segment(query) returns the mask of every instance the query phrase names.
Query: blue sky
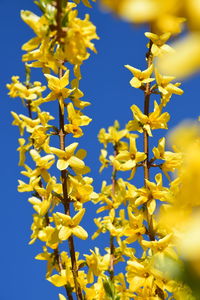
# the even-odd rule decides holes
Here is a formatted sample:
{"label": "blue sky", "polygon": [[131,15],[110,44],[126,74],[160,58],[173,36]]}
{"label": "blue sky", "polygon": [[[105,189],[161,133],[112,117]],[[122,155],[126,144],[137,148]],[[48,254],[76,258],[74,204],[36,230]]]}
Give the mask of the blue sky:
{"label": "blue sky", "polygon": [[[34,260],[34,256],[41,251],[40,243],[28,246],[33,211],[31,205],[27,202],[28,194],[21,194],[17,192],[17,180],[20,176],[20,170],[18,166],[18,154],[15,150],[18,146],[18,128],[11,126],[12,118],[10,114],[11,110],[21,113],[25,113],[20,100],[9,99],[5,85],[9,82],[12,75],[24,76],[24,67],[21,61],[21,45],[32,37],[32,31],[20,20],[20,9],[29,10],[39,13],[32,0],[22,0],[12,1],[0,0],[1,61],[1,115],[0,119],[1,141],[1,208],[0,226],[1,230],[1,269],[0,273],[1,281],[1,300],[44,300],[57,299],[58,290],[45,280],[45,263]],[[125,63],[140,68],[145,68],[146,39],[142,33],[149,30],[144,26],[137,27],[121,21],[109,14],[103,12],[97,4],[90,12],[91,19],[96,26],[100,40],[95,42],[98,54],[92,54],[89,60],[85,62],[82,68],[83,79],[80,87],[85,93],[85,100],[92,101],[92,106],[84,111],[94,120],[85,131],[85,135],[79,140],[80,146],[88,150],[87,164],[93,169],[90,176],[94,177],[96,191],[98,191],[102,181],[105,177],[104,173],[99,175],[98,170],[100,165],[98,161],[100,146],[97,140],[97,135],[100,128],[111,126],[116,118],[123,127],[131,118],[130,106],[135,103],[142,108],[143,104],[143,97],[141,92],[131,88],[129,84],[130,72],[124,68]],[[183,82],[184,96],[174,96],[167,109],[171,115],[171,120],[168,125],[171,129],[185,119],[196,119],[199,115],[199,88],[200,82],[199,73]],[[94,242],[90,241],[78,243],[78,250],[84,249],[85,253],[89,254],[89,249],[107,242],[107,237],[102,237]],[[96,208],[88,204],[88,213],[82,224],[89,227],[89,231],[93,232],[96,228],[91,217]],[[81,6],[81,15],[88,10]]]}

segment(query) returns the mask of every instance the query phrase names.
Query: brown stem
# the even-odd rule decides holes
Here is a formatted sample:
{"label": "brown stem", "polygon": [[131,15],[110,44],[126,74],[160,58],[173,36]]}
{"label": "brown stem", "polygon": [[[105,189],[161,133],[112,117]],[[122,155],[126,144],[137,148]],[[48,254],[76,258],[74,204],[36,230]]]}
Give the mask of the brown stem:
{"label": "brown stem", "polygon": [[[59,270],[60,272],[63,268],[60,253],[59,255],[59,250],[57,247],[54,251],[54,255],[59,268]],[[30,86],[30,71],[28,67],[26,65],[26,87],[29,88]],[[33,119],[31,107],[31,100],[27,100],[26,103],[28,111],[29,118]],[[64,285],[66,292],[67,295],[69,300],[73,300],[72,291],[71,293],[71,288],[69,288],[66,284],[65,287]],[[48,212],[45,215],[46,224],[47,226],[50,224]],[[35,192],[36,194],[39,199],[43,200],[43,198],[36,190]],[[41,179],[38,184],[42,187],[43,185]]]}
{"label": "brown stem", "polygon": [[[146,180],[149,180],[150,175],[149,170],[150,166],[149,159],[149,136],[147,130],[144,129],[144,136],[143,134],[144,140],[144,153],[146,154],[146,158],[144,161],[144,185],[147,189],[147,185]],[[148,116],[149,116],[150,97],[151,93],[151,87],[150,83],[147,83],[145,88],[144,95],[145,95],[144,100],[144,114]],[[148,212],[147,205],[146,207],[147,218],[148,226],[148,234],[151,241],[155,240],[155,236],[153,226],[153,222],[152,217]],[[150,40],[149,50],[147,54],[147,64],[149,68],[152,64],[153,58],[151,52],[152,43]]]}
{"label": "brown stem", "polygon": [[[81,300],[83,299],[82,292],[77,280],[78,276],[78,272],[76,258],[75,253],[74,240],[72,235],[68,238],[68,242],[71,260],[73,277],[77,298]],[[63,202],[65,214],[70,215],[70,198],[68,194],[67,185],[67,179],[68,175],[66,170],[62,170],[61,173],[62,184],[63,196]],[[64,114],[61,109],[60,104],[59,105],[59,126],[60,124],[59,133],[60,149],[64,151],[65,149],[65,138],[66,134],[64,128]],[[60,70],[59,75],[60,79],[62,76],[62,70]]]}
{"label": "brown stem", "polygon": [[[114,238],[115,237],[110,234],[110,271],[109,269],[110,274],[110,278],[113,283],[114,280],[114,267],[115,253]],[[113,164],[112,176],[111,181],[112,179],[112,193],[113,197],[115,193],[116,177],[116,174],[117,172]],[[117,144],[115,144],[114,147],[114,158],[118,153],[117,148]]]}
{"label": "brown stem", "polygon": [[115,259],[114,254],[115,250],[114,241],[114,235],[113,237],[110,233],[110,269],[109,271],[110,275],[110,279],[113,283],[114,279],[114,257]]}
{"label": "brown stem", "polygon": [[[72,271],[77,299],[81,300],[83,299],[82,292],[77,280],[78,276],[78,272],[76,258],[75,253],[74,240],[72,234],[68,239],[69,250],[70,254],[72,267]],[[62,184],[63,194],[63,202],[65,214],[70,215],[70,199],[68,194],[67,185],[67,179],[68,175],[66,170],[62,170],[61,173]],[[64,151],[65,151],[65,138],[66,134],[64,128],[64,113],[61,108],[60,103],[59,106],[59,133],[60,149]],[[62,0],[57,0],[57,28],[58,42],[60,39],[61,30],[60,21],[60,17],[62,12],[61,1]],[[61,68],[59,68],[59,78],[63,77],[63,73]]]}
{"label": "brown stem", "polygon": [[33,119],[32,118],[32,114],[31,105],[31,100],[27,100],[26,104],[27,102],[26,106],[27,104],[29,118]]}
{"label": "brown stem", "polygon": [[[144,162],[144,186],[148,189],[147,185],[146,180],[149,180],[150,176],[149,168],[152,166],[149,160],[149,137],[148,133],[144,128],[144,153],[146,154],[146,158]],[[147,83],[145,88],[144,95],[144,114],[148,116],[149,116],[150,96],[152,92],[151,89],[151,84]],[[152,215],[149,214],[147,206],[145,204],[147,217],[148,228],[147,232],[150,240],[153,241],[155,240],[155,234],[153,226],[153,220]],[[149,67],[152,65],[153,61],[153,57],[151,52],[152,42],[151,40],[149,43],[149,50],[146,56],[147,60],[147,66]],[[157,286],[156,290],[156,294],[162,299],[165,299],[163,290]],[[150,202],[153,199],[149,199]]]}
{"label": "brown stem", "polygon": [[[27,89],[31,88],[30,87],[30,66],[29,68],[26,64],[25,66],[25,73],[26,79],[25,84]],[[32,115],[31,104],[31,100],[26,100],[26,102],[25,102],[28,109],[28,114],[30,119],[31,118],[32,120]]]}
{"label": "brown stem", "polygon": [[[54,248],[54,253],[55,259],[58,265],[60,273],[63,269],[63,264],[62,266],[61,256],[60,256],[58,248],[56,248],[55,250]],[[65,288],[68,299],[69,300],[73,300],[72,292],[71,288],[67,285],[64,286]]]}
{"label": "brown stem", "polygon": [[[72,267],[72,271],[77,299],[79,300],[83,300],[82,292],[77,280],[78,276],[78,272],[76,258],[75,253],[74,240],[72,235],[68,238],[68,242],[70,255]],[[61,173],[62,186],[63,194],[63,202],[65,214],[70,215],[70,199],[68,194],[67,185],[67,179],[68,175],[66,170],[62,170]],[[65,151],[65,138],[66,134],[64,128],[64,112],[62,112],[60,104],[59,105],[59,133],[60,149],[64,151]],[[56,0],[57,16],[56,14],[57,32],[57,41],[60,45],[61,43],[62,31],[61,21],[62,13],[62,0]],[[62,68],[59,68],[59,77],[60,79],[63,75]],[[73,299],[72,296],[68,299]]]}

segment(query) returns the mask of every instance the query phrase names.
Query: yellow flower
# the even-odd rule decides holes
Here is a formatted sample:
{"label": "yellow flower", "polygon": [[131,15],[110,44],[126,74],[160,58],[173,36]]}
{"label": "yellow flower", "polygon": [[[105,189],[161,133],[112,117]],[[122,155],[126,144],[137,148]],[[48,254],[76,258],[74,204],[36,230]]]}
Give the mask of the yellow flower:
{"label": "yellow flower", "polygon": [[156,63],[156,66],[161,73],[169,75],[172,74],[178,78],[182,79],[192,75],[199,70],[200,66],[200,60],[199,56],[200,46],[200,34],[199,30],[197,31],[195,30],[174,42],[172,45],[175,51],[174,53],[159,58]]}
{"label": "yellow flower", "polygon": [[83,135],[83,133],[80,127],[78,126],[86,126],[93,120],[81,113],[81,111],[77,110],[75,110],[73,104],[71,103],[70,102],[67,106],[68,115],[68,119],[70,122],[70,124],[65,125],[64,128],[67,133],[73,133],[73,137],[79,137]]}
{"label": "yellow flower", "polygon": [[135,260],[129,260],[127,263],[127,281],[128,281],[130,285],[129,287],[132,292],[137,292],[141,288],[143,288],[144,296],[146,291],[147,293],[149,289],[150,293],[154,293],[156,286],[156,280],[154,279],[161,279],[162,277],[162,273],[157,270],[153,267],[153,263],[150,260],[146,259],[145,261],[139,262]]}
{"label": "yellow flower", "polygon": [[105,157],[107,157],[107,151],[105,149],[101,149],[101,154],[99,158],[100,161],[102,165],[101,166],[99,170],[99,172],[102,172],[105,167],[108,167],[109,163],[109,160]]}
{"label": "yellow flower", "polygon": [[66,297],[64,295],[60,294],[59,295],[59,300],[66,300]]}
{"label": "yellow flower", "polygon": [[[59,274],[55,274],[52,276],[47,278],[47,280],[53,284],[54,286],[59,287],[65,286],[69,284],[70,284],[70,287],[73,288],[73,277],[72,273],[67,270],[64,269],[60,271],[60,276]],[[62,298],[60,297],[60,299],[66,299],[62,297]]]}
{"label": "yellow flower", "polygon": [[33,142],[35,149],[39,149],[44,146],[44,145],[47,140],[47,136],[46,131],[48,129],[42,126],[39,125],[35,127],[30,137],[30,138]]}
{"label": "yellow flower", "polygon": [[46,260],[47,262],[47,270],[46,277],[48,277],[52,274],[53,270],[55,270],[59,271],[59,266],[57,261],[56,260],[56,253],[49,253],[47,249],[48,248],[44,246],[43,248],[43,252],[38,254],[38,255],[35,256],[35,259],[40,260]]}
{"label": "yellow flower", "polygon": [[78,84],[77,80],[72,80],[71,82],[72,94],[70,95],[70,99],[73,101],[74,105],[75,106],[80,109],[83,109],[88,106],[92,104],[89,102],[80,100],[84,95],[84,93],[78,88]]}
{"label": "yellow flower", "polygon": [[111,126],[108,128],[108,132],[103,128],[99,131],[98,138],[100,143],[103,143],[105,148],[106,148],[108,143],[112,143],[114,147],[120,148],[120,147],[125,143],[120,140],[122,139],[128,135],[128,131],[127,129],[119,130],[120,126],[118,122],[119,121],[115,121],[113,126]]}
{"label": "yellow flower", "polygon": [[30,244],[34,243],[36,239],[38,239],[46,243],[46,246],[51,248],[52,249],[56,249],[58,246],[59,241],[58,234],[58,230],[50,225],[47,224],[46,218],[47,217],[34,214],[33,217],[33,222],[31,226],[31,229],[33,232],[31,236],[32,240],[28,243]]}
{"label": "yellow flower", "polygon": [[32,133],[34,130],[36,126],[40,124],[40,119],[38,118],[33,120],[33,119],[21,114],[17,117],[20,117],[21,118],[23,122],[23,126],[26,127],[26,131],[29,133]]}
{"label": "yellow flower", "polygon": [[96,27],[91,23],[88,13],[83,20],[79,19],[77,16],[78,13],[77,10],[71,10],[68,14],[67,33],[63,39],[64,49],[58,48],[57,54],[61,59],[69,62],[74,65],[79,65],[85,60],[89,58],[90,54],[88,52],[88,48],[92,51],[96,52],[95,46],[91,41],[94,39],[99,39],[96,33]]}
{"label": "yellow flower", "polygon": [[64,110],[64,99],[68,98],[72,91],[71,89],[67,89],[66,87],[69,83],[69,70],[67,70],[63,76],[60,79],[54,76],[49,74],[45,74],[46,79],[47,77],[48,82],[48,86],[51,91],[52,91],[44,100],[48,102],[48,101],[52,101],[58,99],[59,101],[62,112],[63,114]]}
{"label": "yellow flower", "polygon": [[100,143],[104,144],[105,149],[106,148],[108,143],[109,143],[109,135],[106,131],[105,128],[103,128],[101,129],[100,130],[98,135],[98,139]]}
{"label": "yellow flower", "polygon": [[22,180],[18,180],[19,185],[18,186],[18,191],[21,192],[27,192],[34,191],[36,186],[37,186],[39,182],[41,179],[40,177],[34,178],[36,177],[31,177],[30,180],[29,184],[24,183]]}
{"label": "yellow flower", "polygon": [[42,216],[44,216],[48,211],[51,205],[51,202],[45,199],[42,201],[39,199],[35,197],[31,197],[27,200],[33,205],[33,207],[38,214]]}
{"label": "yellow flower", "polygon": [[183,11],[187,11],[186,1],[169,0],[167,1],[153,0],[120,0],[122,1],[114,0],[101,0],[102,4],[107,8],[113,11],[119,15],[123,19],[132,23],[147,23],[151,24],[153,32],[163,33],[167,32],[171,32],[172,34],[176,34],[181,32],[181,26],[185,19],[179,16],[183,16]]}
{"label": "yellow flower", "polygon": [[183,94],[183,90],[182,90],[175,84],[170,83],[171,81],[175,79],[175,77],[171,76],[163,76],[156,70],[155,69],[156,81],[158,85],[158,89],[163,95],[172,94],[182,95]]}
{"label": "yellow flower", "polygon": [[42,176],[47,183],[50,175],[48,174],[47,170],[54,164],[55,160],[55,159],[54,155],[50,154],[43,157],[41,157],[37,150],[31,148],[30,153],[33,160],[36,164],[36,168],[33,173],[32,176]]}
{"label": "yellow flower", "polygon": [[[23,47],[23,50],[27,50],[28,52],[22,56],[22,60],[26,62],[31,61],[33,61],[27,65],[30,67],[41,68],[43,69],[43,73],[49,73],[51,68],[57,75],[58,73],[59,68],[60,68],[64,70],[67,68],[63,67],[61,61],[58,60],[54,55],[53,51],[49,51],[52,46],[52,41],[50,37],[44,36],[41,41],[38,42],[39,48],[29,52],[29,50],[25,49],[25,47],[26,43]],[[56,31],[53,31],[52,35],[52,39],[54,35],[55,36]],[[31,39],[27,44],[30,42],[31,44]]]}
{"label": "yellow flower", "polygon": [[154,111],[147,116],[148,115],[143,114],[139,108],[135,105],[130,106],[133,113],[134,119],[133,121],[129,121],[127,125],[127,129],[132,131],[139,130],[137,131],[141,132],[144,130],[146,130],[149,136],[152,136],[151,129],[158,129],[162,128],[163,129],[167,129],[167,122],[169,121],[170,117],[169,113],[166,112],[161,114],[162,110],[161,105],[160,107],[156,101],[154,101]]}
{"label": "yellow flower", "polygon": [[158,56],[162,54],[174,52],[173,47],[172,49],[169,45],[165,44],[168,39],[170,38],[171,34],[172,33],[165,33],[159,36],[159,35],[150,32],[146,32],[145,35],[145,36],[151,40],[153,44],[152,43],[151,51],[153,55],[154,56]]}
{"label": "yellow flower", "polygon": [[75,110],[73,105],[74,104],[70,103],[67,105],[68,117],[68,118],[72,125],[73,124],[79,126],[84,126],[88,125],[91,121],[91,120],[93,120],[88,117],[82,114],[81,111]]}
{"label": "yellow flower", "polygon": [[24,131],[25,123],[22,121],[24,120],[21,120],[19,115],[16,113],[12,111],[11,112],[11,113],[14,119],[12,123],[12,125],[18,126],[20,133],[21,137],[24,133]]}
{"label": "yellow flower", "polygon": [[15,97],[19,97],[23,99],[29,100],[33,100],[41,96],[42,92],[47,88],[45,86],[41,86],[41,83],[37,81],[36,81],[32,84],[29,87],[23,84],[19,81],[19,76],[13,76],[12,78],[12,82],[11,84],[7,84],[6,87],[11,91],[7,94],[9,94],[9,96],[15,98]]}
{"label": "yellow flower", "polygon": [[73,143],[66,147],[65,146],[65,151],[59,149],[54,147],[51,147],[48,149],[58,157],[57,166],[58,169],[61,170],[65,170],[69,166],[73,168],[74,169],[83,169],[85,165],[83,161],[74,155],[74,151],[75,151],[78,145],[78,143]]}
{"label": "yellow flower", "polygon": [[[21,13],[21,17],[26,24],[28,24],[38,36],[42,38],[46,34],[48,22],[45,16],[40,17],[30,11],[23,11],[22,9]],[[37,47],[38,38],[37,40],[36,38],[33,40],[31,40],[32,48],[31,50]],[[23,45],[23,50],[27,50],[25,45],[24,47]],[[36,47],[35,45],[36,43]],[[29,46],[30,48],[30,45]]]}
{"label": "yellow flower", "polygon": [[68,179],[69,177],[68,186],[68,193],[71,199],[72,199],[78,203],[82,203],[81,204],[94,199],[98,196],[97,195],[93,190],[93,189],[92,185],[93,179],[89,177],[82,177],[81,175],[75,176],[70,176],[69,174]]}
{"label": "yellow flower", "polygon": [[95,247],[95,251],[91,250],[89,251],[93,254],[89,255],[84,255],[86,259],[87,266],[89,267],[89,271],[87,276],[88,280],[88,283],[92,283],[94,280],[94,275],[97,276],[101,276],[104,271],[108,270],[110,262],[110,254],[107,254],[103,256],[100,255],[99,248]]}
{"label": "yellow flower", "polygon": [[143,203],[147,203],[147,208],[150,215],[152,215],[154,212],[156,208],[156,200],[165,201],[170,201],[171,197],[170,189],[163,187],[162,182],[162,175],[163,174],[159,173],[157,175],[156,173],[155,179],[156,183],[146,180],[147,188],[144,187],[137,190],[137,193],[138,195],[135,201],[135,204],[137,207],[143,204]]}
{"label": "yellow flower", "polygon": [[144,84],[151,82],[155,80],[154,78],[150,78],[153,71],[153,63],[149,68],[144,71],[142,71],[133,67],[129,65],[125,65],[125,66],[134,76],[130,83],[132,87],[139,88]]}
{"label": "yellow flower", "polygon": [[116,155],[116,157],[112,157],[112,160],[114,165],[117,170],[125,171],[129,170],[133,170],[132,171],[130,179],[133,177],[137,166],[137,163],[145,160],[146,156],[143,152],[141,152],[137,151],[136,144],[136,139],[132,137],[129,138],[130,142],[129,150],[120,151],[119,154]]}
{"label": "yellow flower", "polygon": [[158,159],[164,160],[164,162],[161,166],[161,168],[165,174],[168,172],[173,172],[181,166],[183,154],[180,152],[176,153],[169,151],[165,151],[165,139],[164,137],[160,139],[158,143],[158,147],[156,148],[155,146],[153,149],[154,156],[157,160]]}
{"label": "yellow flower", "polygon": [[151,249],[153,254],[159,256],[159,258],[163,258],[166,256],[167,256],[173,259],[177,259],[178,258],[177,254],[173,248],[172,241],[173,234],[169,233],[171,234],[168,234],[164,237],[158,240],[152,241],[150,241],[142,240],[141,243],[142,246],[147,249]]}
{"label": "yellow flower", "polygon": [[139,239],[140,243],[142,239],[142,235],[146,233],[146,229],[143,223],[144,219],[143,213],[141,213],[133,214],[132,211],[131,207],[128,207],[128,211],[129,221],[128,226],[126,226],[124,231],[124,235],[129,237],[124,241],[127,243],[132,243]]}
{"label": "yellow flower", "polygon": [[93,299],[98,300],[105,299],[106,295],[105,290],[103,284],[103,278],[99,277],[98,278],[96,283],[95,283],[90,287],[85,288],[84,290],[87,296],[86,296],[87,298],[85,299],[90,300],[95,300]]}
{"label": "yellow flower", "polygon": [[86,231],[80,226],[79,225],[85,213],[85,209],[81,209],[73,218],[68,215],[61,213],[58,212],[54,214],[53,213],[54,221],[59,232],[58,235],[60,240],[63,241],[68,239],[72,234],[83,240],[87,239],[88,235]]}
{"label": "yellow flower", "polygon": [[19,161],[18,165],[21,166],[23,166],[25,162],[26,158],[26,156],[25,156],[27,151],[30,149],[31,145],[31,143],[29,143],[25,145],[25,141],[26,143],[25,139],[21,138],[18,139],[18,141],[20,146],[21,147],[17,148],[17,152],[18,150],[20,154],[19,157]]}

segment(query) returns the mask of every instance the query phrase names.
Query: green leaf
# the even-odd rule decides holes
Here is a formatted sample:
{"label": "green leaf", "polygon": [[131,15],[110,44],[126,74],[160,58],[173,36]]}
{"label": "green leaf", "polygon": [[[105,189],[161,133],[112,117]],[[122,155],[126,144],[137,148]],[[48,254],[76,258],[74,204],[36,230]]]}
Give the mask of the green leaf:
{"label": "green leaf", "polygon": [[103,284],[106,294],[110,299],[115,300],[115,296],[113,283],[108,279],[106,279],[103,283]]}
{"label": "green leaf", "polygon": [[66,26],[68,22],[68,13],[67,11],[62,20],[61,26],[62,24],[62,27],[66,27]]}

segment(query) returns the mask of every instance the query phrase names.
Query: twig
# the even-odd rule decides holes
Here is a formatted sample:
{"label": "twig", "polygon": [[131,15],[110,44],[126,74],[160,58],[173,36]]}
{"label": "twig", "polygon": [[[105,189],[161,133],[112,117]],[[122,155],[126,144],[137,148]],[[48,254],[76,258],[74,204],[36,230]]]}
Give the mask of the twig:
{"label": "twig", "polygon": [[[83,300],[82,292],[79,284],[77,279],[78,277],[78,272],[76,259],[73,235],[72,235],[68,238],[68,242],[70,255],[72,267],[72,271],[74,282],[75,289],[78,300]],[[70,199],[68,195],[67,184],[67,171],[62,169],[61,174],[62,181],[63,197],[63,202],[65,213],[65,214],[70,215]],[[66,134],[64,128],[64,112],[62,112],[60,104],[59,105],[59,133],[60,149],[64,151],[65,151],[65,138]],[[57,10],[57,14],[56,18],[57,24],[57,41],[60,42],[62,31],[61,23],[62,7],[61,3],[62,4],[61,0],[57,0],[56,2]],[[63,73],[62,68],[59,68],[59,78],[63,77]]]}

